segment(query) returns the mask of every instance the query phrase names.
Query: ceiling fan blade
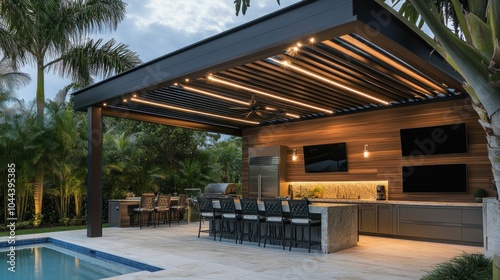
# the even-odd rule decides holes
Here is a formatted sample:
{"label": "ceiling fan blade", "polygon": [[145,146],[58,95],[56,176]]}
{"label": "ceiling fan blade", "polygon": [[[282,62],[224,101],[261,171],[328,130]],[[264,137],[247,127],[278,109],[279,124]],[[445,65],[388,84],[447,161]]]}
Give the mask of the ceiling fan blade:
{"label": "ceiling fan blade", "polygon": [[228,109],[243,110],[248,110],[251,108],[245,107],[231,107]]}
{"label": "ceiling fan blade", "polygon": [[247,113],[245,117],[246,120],[253,112],[254,111],[252,111],[251,111]]}

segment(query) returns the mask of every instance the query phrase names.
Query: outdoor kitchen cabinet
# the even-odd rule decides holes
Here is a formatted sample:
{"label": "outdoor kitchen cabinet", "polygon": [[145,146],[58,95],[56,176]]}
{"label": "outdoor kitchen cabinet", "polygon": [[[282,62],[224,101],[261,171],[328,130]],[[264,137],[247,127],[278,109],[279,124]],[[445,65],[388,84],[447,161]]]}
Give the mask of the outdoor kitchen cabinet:
{"label": "outdoor kitchen cabinet", "polygon": [[359,230],[360,232],[369,233],[375,233],[377,232],[376,213],[376,205],[374,204],[360,204],[359,207]]}
{"label": "outdoor kitchen cabinet", "polygon": [[383,205],[371,204],[360,204],[359,207],[359,223],[360,221],[359,230],[362,234],[363,233],[390,234],[392,234],[393,217],[392,212],[392,206],[385,204]]}

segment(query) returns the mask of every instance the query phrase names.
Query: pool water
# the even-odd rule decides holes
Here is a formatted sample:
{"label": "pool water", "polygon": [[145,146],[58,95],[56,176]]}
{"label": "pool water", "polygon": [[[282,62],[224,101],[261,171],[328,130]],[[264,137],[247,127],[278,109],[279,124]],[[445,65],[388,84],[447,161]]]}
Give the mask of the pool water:
{"label": "pool water", "polygon": [[9,248],[11,245],[6,242],[0,242],[0,280],[6,279],[13,280],[34,280],[43,279],[56,280],[61,279],[90,280],[94,280],[107,278],[140,271],[156,272],[164,269],[140,262],[77,245],[51,238],[44,237],[35,239],[17,240],[15,250],[15,272],[9,271]]}
{"label": "pool water", "polygon": [[[125,274],[140,271],[140,269],[113,262],[99,259],[62,248],[49,244],[35,244],[37,245],[23,246],[16,248],[16,263],[15,272],[8,271],[5,265],[1,266],[5,268],[0,272],[0,279],[24,280],[29,279],[48,279],[52,280],[61,279],[90,280],[101,279]],[[2,250],[0,254],[0,263],[7,264],[8,257],[6,251]]]}

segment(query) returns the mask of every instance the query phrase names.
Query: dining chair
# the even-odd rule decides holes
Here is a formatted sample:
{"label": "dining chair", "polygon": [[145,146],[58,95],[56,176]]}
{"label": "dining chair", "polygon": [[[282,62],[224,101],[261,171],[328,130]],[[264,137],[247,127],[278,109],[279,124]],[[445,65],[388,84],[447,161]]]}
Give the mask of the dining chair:
{"label": "dining chair", "polygon": [[143,223],[143,215],[147,213],[148,220],[147,218],[148,226],[151,219],[151,215],[154,213],[155,201],[155,195],[152,193],[146,193],[141,195],[140,203],[138,208],[134,208],[134,216],[139,216],[139,223],[140,229],[142,229]]}
{"label": "dining chair", "polygon": [[[241,198],[240,202],[242,214],[241,225],[240,243],[241,245],[245,236],[249,237],[247,238],[250,243],[254,237],[258,239],[258,245],[260,248],[261,240],[261,223],[265,223],[265,216],[259,214],[258,209],[257,199],[253,198]],[[248,227],[248,231],[244,230]]]}
{"label": "dining chair", "polygon": [[264,249],[268,240],[273,240],[280,243],[285,251],[286,241],[286,226],[290,224],[290,219],[284,216],[282,206],[283,208],[282,201],[278,199],[268,199],[264,200],[265,212],[266,217],[265,220],[266,226],[264,244]]}
{"label": "dining chair", "polygon": [[180,194],[179,196],[177,205],[174,205],[170,206],[170,209],[174,215],[174,217],[177,221],[178,225],[179,224],[182,219],[186,209],[187,209],[187,198],[188,198],[187,194]]}
{"label": "dining chair", "polygon": [[168,220],[169,227],[171,226],[170,217],[170,204],[171,196],[169,195],[162,194],[158,194],[156,202],[155,211],[155,215],[157,215],[157,219],[156,219],[158,227],[162,218],[163,218],[163,224],[165,224]]}
{"label": "dining chair", "polygon": [[[312,241],[312,227],[317,227],[321,226],[321,220],[312,218],[309,211],[309,201],[304,199],[300,200],[289,200],[288,203],[290,209],[291,225],[291,239],[290,246],[289,250],[291,251],[292,246],[294,243],[296,248],[298,243],[307,244],[308,248],[308,252],[310,253],[312,243],[319,245],[321,245],[320,241]],[[298,239],[297,230],[299,228],[301,228],[301,240]],[[304,233],[304,229],[307,229],[308,234],[307,236],[307,240],[305,240],[306,237]]]}
{"label": "dining chair", "polygon": [[[197,202],[199,210],[200,216],[199,225],[198,238],[200,238],[200,232],[207,232],[209,233],[213,232],[215,242],[216,238],[217,230],[215,221],[221,219],[221,213],[214,208],[212,198],[197,197]],[[209,221],[209,228],[205,230],[202,230],[202,222]]]}
{"label": "dining chair", "polygon": [[219,241],[221,241],[224,233],[229,234],[233,234],[235,238],[235,243],[238,243],[240,231],[241,214],[237,213],[235,205],[233,198],[219,198],[221,210],[221,214],[220,227],[221,231]]}

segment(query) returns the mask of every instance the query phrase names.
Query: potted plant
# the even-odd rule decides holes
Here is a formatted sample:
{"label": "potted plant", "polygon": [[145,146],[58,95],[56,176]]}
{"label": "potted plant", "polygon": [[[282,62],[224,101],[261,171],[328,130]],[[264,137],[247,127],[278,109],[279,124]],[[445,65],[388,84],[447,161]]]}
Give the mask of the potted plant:
{"label": "potted plant", "polygon": [[480,189],[476,189],[474,192],[475,201],[478,202],[482,202],[482,198],[487,196],[487,191],[485,189],[479,188]]}

